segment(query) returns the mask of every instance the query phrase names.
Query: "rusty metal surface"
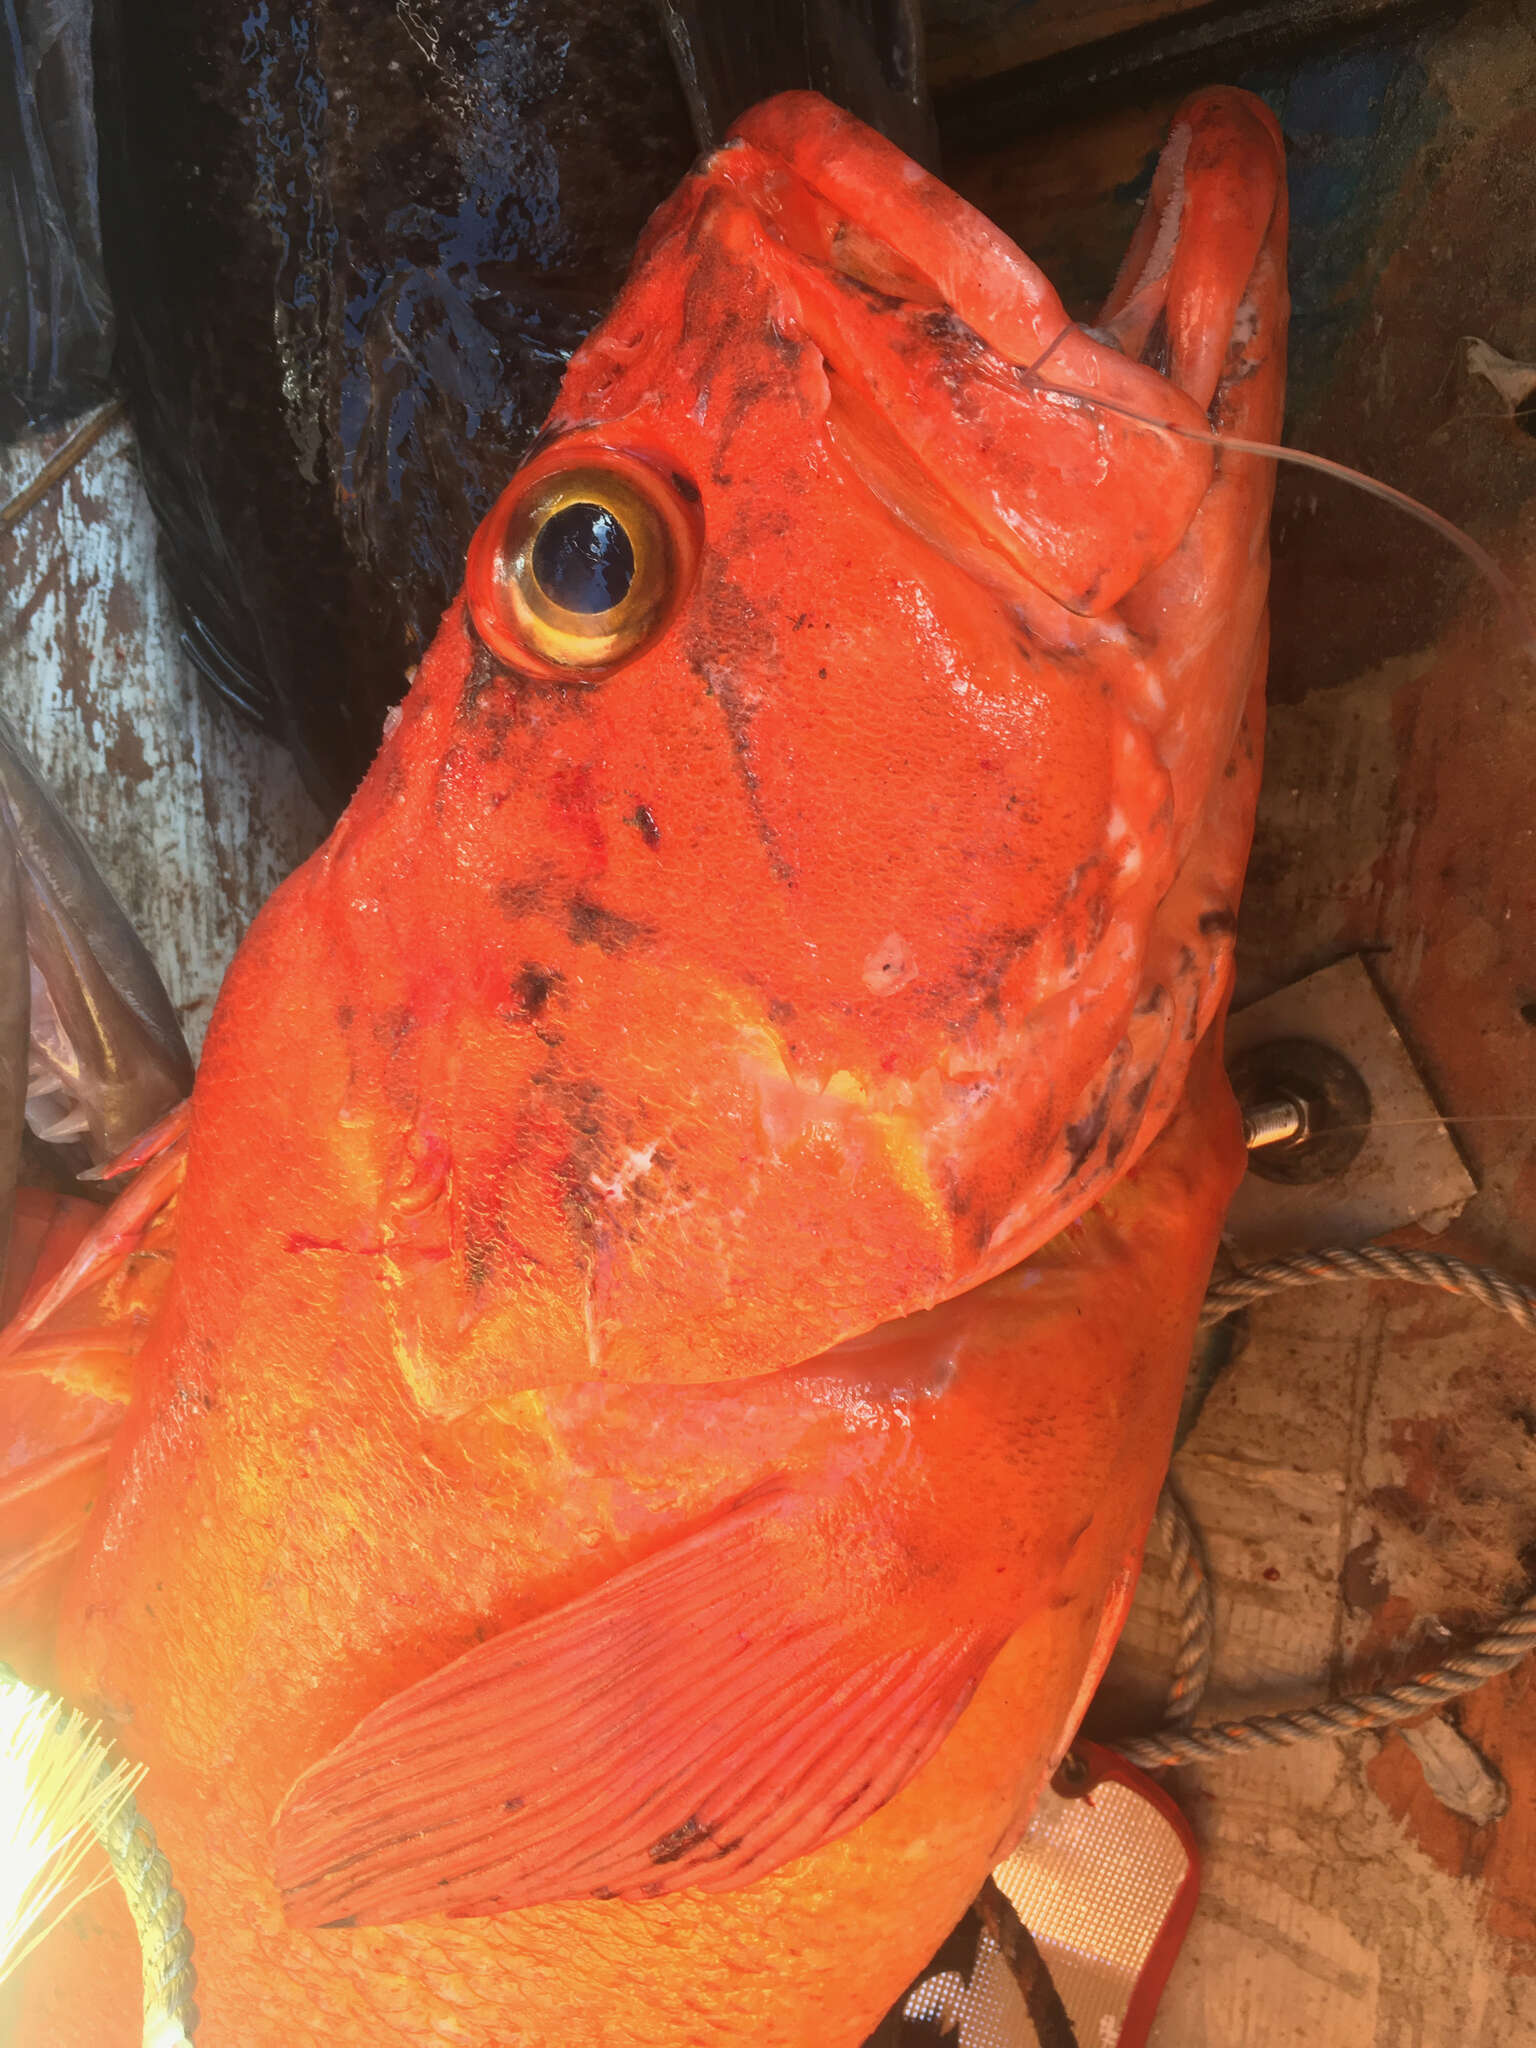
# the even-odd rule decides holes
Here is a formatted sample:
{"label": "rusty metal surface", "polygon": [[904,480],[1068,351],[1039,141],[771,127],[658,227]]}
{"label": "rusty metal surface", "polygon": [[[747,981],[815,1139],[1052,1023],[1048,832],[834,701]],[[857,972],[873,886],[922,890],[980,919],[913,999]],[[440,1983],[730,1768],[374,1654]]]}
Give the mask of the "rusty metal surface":
{"label": "rusty metal surface", "polygon": [[[0,699],[144,938],[163,976],[194,1052],[200,1044],[218,986],[236,944],[267,894],[318,842],[320,820],[284,751],[246,729],[201,690],[184,655],[156,568],[154,528],[133,458],[130,430],[120,420],[0,541]],[[66,436],[60,432],[0,453],[0,499],[18,491]]]}

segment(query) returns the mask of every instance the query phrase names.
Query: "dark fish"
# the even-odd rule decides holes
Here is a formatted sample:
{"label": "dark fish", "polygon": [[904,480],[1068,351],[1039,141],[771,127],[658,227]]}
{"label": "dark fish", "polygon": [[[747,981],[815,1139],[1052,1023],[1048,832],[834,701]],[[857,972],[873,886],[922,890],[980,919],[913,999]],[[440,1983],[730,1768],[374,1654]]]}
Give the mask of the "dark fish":
{"label": "dark fish", "polygon": [[292,746],[317,797],[335,807],[349,795],[461,575],[466,543],[550,407],[569,355],[607,307],[645,220],[685,172],[697,145],[761,92],[797,82],[837,89],[913,147],[926,131],[916,0],[780,0],[767,12],[668,2],[666,26],[655,0],[323,0],[106,0],[97,36],[103,235],[120,330],[119,359],[190,653],[221,691]]}
{"label": "dark fish", "polygon": [[916,0],[751,0],[751,5],[722,5],[720,0],[656,0],[673,49],[700,147],[714,148],[732,121],[754,102],[786,89],[812,89],[837,102],[932,168],[936,155],[936,136],[926,88],[924,26]]}
{"label": "dark fish", "polygon": [[60,422],[107,395],[112,341],[110,307],[102,269],[97,212],[95,135],[91,115],[91,0],[0,0],[0,302],[0,440]]}

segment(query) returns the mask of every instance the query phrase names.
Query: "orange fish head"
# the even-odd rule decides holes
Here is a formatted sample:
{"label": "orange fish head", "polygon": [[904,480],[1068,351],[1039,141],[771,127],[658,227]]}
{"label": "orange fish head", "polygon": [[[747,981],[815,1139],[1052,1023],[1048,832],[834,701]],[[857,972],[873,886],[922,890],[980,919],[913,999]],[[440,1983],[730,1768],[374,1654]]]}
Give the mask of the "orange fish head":
{"label": "orange fish head", "polygon": [[[1001,1270],[1082,1210],[1148,1143],[1177,1100],[1190,1049],[1222,1000],[1255,774],[1240,728],[1262,653],[1267,478],[1257,462],[1213,462],[1207,408],[1265,432],[1278,409],[1280,151],[1250,101],[1231,105],[1222,160],[1249,200],[1242,223],[1202,208],[1192,172],[1157,201],[1166,230],[1131,280],[1156,367],[1069,320],[1045,279],[996,229],[880,138],[813,95],[788,95],[750,113],[653,221],[625,293],[574,360],[547,430],[473,540],[466,582],[358,799],[287,904],[324,942],[325,1015],[302,1020],[325,1125],[353,1131],[348,1199],[375,1177],[379,1244],[400,1269],[400,1314],[424,1399],[456,1406],[502,1388],[578,1377],[713,1378],[772,1369]],[[1196,290],[1205,357],[1175,360]],[[1194,280],[1178,285],[1178,253],[1204,233]]]}

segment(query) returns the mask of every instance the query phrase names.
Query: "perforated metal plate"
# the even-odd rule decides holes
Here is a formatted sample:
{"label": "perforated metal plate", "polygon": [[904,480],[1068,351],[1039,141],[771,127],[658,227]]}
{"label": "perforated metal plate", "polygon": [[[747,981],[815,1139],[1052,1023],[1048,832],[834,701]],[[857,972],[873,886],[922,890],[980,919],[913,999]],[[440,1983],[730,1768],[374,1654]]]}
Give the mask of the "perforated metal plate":
{"label": "perforated metal plate", "polygon": [[[1048,1788],[1018,1849],[992,1874],[1031,1935],[1056,1987],[1080,2048],[1140,2048],[1193,1908],[1199,1878],[1187,1827],[1165,1794],[1112,1753],[1083,1743],[1077,1752],[1090,1762],[1090,1790],[1068,1798]],[[969,1982],[956,1970],[927,1977],[908,1995],[904,2017],[948,2031],[961,2048],[1039,2048],[1041,2039],[1026,2009],[1024,1996],[991,1935],[983,1932]]]}

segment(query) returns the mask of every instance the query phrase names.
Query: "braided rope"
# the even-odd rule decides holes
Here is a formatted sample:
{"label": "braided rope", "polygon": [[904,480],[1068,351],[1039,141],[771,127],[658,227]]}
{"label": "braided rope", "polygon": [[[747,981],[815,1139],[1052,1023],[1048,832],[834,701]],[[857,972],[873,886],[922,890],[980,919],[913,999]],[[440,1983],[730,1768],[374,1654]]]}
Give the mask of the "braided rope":
{"label": "braided rope", "polygon": [[1281,1747],[1320,1737],[1340,1736],[1401,1722],[1464,1695],[1514,1667],[1536,1647],[1536,1595],[1532,1597],[1496,1629],[1467,1652],[1422,1675],[1386,1689],[1347,1696],[1313,1707],[1276,1715],[1255,1715],[1186,1730],[1173,1723],[1151,1736],[1117,1743],[1119,1753],[1142,1768],[1210,1761],[1267,1747]]}
{"label": "braided rope", "polygon": [[1457,1258],[1383,1246],[1366,1246],[1358,1248],[1333,1248],[1266,1262],[1212,1284],[1200,1318],[1202,1328],[1214,1324],[1245,1304],[1290,1287],[1325,1280],[1395,1279],[1472,1297],[1486,1307],[1509,1316],[1530,1334],[1536,1335],[1536,1291],[1489,1269],[1473,1266]]}
{"label": "braided rope", "polygon": [[1214,1625],[1210,1587],[1197,1530],[1170,1480],[1159,1495],[1154,1524],[1168,1554],[1171,1583],[1179,1603],[1178,1618],[1179,1637],[1165,1703],[1166,1727],[1175,1728],[1191,1721],[1209,1680],[1214,1649]]}
{"label": "braided rope", "polygon": [[[184,1923],[184,1903],[171,1878],[169,1863],[129,1790],[118,1782],[128,1768],[96,1727],[89,1728],[58,1696],[29,1686],[6,1664],[0,1661],[0,1687],[53,1712],[51,1731],[43,1730],[45,1740],[61,1742],[68,1769],[76,1752],[83,1761],[94,1751],[99,1758],[90,1790],[66,1785],[43,1790],[44,1811],[55,1792],[62,1792],[72,1813],[78,1800],[81,1817],[73,1826],[91,1825],[124,1895],[139,1940],[142,1970],[142,2048],[190,2048],[199,2016],[192,1996],[197,1978],[191,1959],[193,1940]],[[73,1829],[64,1809],[53,1810],[66,1843]],[[127,1777],[130,1786],[144,1774],[137,1770]]]}
{"label": "braided rope", "polygon": [[169,1863],[157,1844],[152,1826],[129,1797],[97,1832],[129,1906],[141,1947],[143,1999],[143,2048],[190,2048],[198,2017],[193,1997],[197,1977],[191,1959],[194,1940],[185,1925],[183,1900],[172,1882]]}
{"label": "braided rope", "polygon": [[[1180,1605],[1179,1632],[1163,1727],[1151,1735],[1117,1743],[1121,1755],[1142,1768],[1201,1762],[1399,1723],[1462,1696],[1511,1669],[1536,1647],[1536,1592],[1471,1649],[1414,1678],[1377,1691],[1349,1695],[1308,1708],[1186,1727],[1208,1676],[1212,1651],[1210,1594],[1201,1563],[1198,1536],[1171,1484],[1159,1498],[1155,1525],[1168,1550],[1172,1583]],[[1536,1335],[1536,1292],[1498,1273],[1452,1257],[1380,1246],[1328,1249],[1264,1263],[1212,1284],[1202,1311],[1201,1326],[1214,1324],[1245,1304],[1290,1287],[1324,1280],[1395,1279],[1464,1295],[1512,1318],[1525,1330]]]}

